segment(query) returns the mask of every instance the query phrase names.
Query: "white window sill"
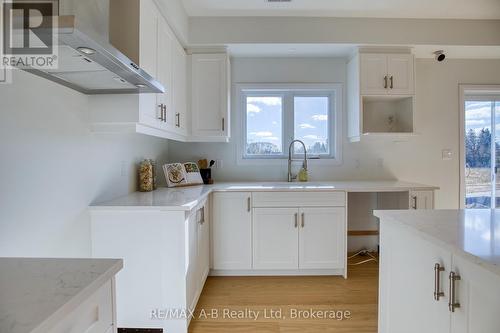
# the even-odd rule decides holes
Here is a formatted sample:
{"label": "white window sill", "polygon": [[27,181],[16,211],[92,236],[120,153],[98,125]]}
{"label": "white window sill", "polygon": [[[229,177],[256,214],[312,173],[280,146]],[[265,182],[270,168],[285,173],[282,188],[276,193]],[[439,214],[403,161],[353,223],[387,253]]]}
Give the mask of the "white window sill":
{"label": "white window sill", "polygon": [[[287,158],[271,158],[267,159],[257,158],[238,158],[237,163],[238,166],[282,166],[286,167],[288,163]],[[307,161],[309,166],[337,166],[342,165],[342,160],[330,158],[325,158],[321,159],[308,159]],[[295,158],[293,164],[300,164],[299,158]]]}

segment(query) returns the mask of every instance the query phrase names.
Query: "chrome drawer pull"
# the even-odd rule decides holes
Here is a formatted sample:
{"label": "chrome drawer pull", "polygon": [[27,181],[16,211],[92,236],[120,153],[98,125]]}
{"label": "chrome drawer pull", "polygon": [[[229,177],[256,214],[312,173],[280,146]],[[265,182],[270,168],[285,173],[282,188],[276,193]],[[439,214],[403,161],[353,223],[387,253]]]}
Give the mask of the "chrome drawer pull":
{"label": "chrome drawer pull", "polygon": [[449,276],[449,311],[453,313],[454,311],[455,313],[455,309],[460,308],[460,303],[456,301],[456,281],[460,281],[461,280],[461,276],[452,271]]}
{"label": "chrome drawer pull", "polygon": [[445,296],[444,292],[440,291],[440,273],[446,270],[444,269],[446,268],[442,267],[439,263],[436,263],[434,268],[435,276],[434,296],[435,301],[439,301],[441,296],[442,297]]}

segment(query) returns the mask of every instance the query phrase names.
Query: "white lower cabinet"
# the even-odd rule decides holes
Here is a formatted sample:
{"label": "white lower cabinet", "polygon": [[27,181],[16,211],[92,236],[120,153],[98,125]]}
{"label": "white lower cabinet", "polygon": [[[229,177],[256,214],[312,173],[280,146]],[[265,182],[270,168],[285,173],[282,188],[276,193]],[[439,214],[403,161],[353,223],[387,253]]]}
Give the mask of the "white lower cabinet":
{"label": "white lower cabinet", "polygon": [[213,193],[212,254],[213,261],[212,268],[216,270],[247,270],[252,268],[252,223],[251,200],[252,194],[245,192],[238,192],[234,193]]}
{"label": "white lower cabinet", "polygon": [[209,270],[210,236],[209,207],[208,203],[202,203],[190,211],[149,210],[108,209],[91,211],[92,256],[96,258],[123,258],[124,268],[116,277],[116,308],[118,327],[133,328],[161,328],[166,332],[188,333],[190,318],[162,318],[162,311],[169,309],[194,310],[205,283]]}
{"label": "white lower cabinet", "polygon": [[294,192],[258,192],[248,193],[236,192],[214,193],[212,248],[213,261],[212,266],[214,275],[254,275],[309,274],[346,275],[346,194],[342,192]]}
{"label": "white lower cabinet", "polygon": [[292,208],[254,208],[253,225],[253,269],[298,269],[298,232],[299,217],[298,209]]}
{"label": "white lower cabinet", "polygon": [[299,212],[300,218],[299,247],[299,269],[335,269],[344,267],[345,257],[346,214],[344,208],[338,206],[333,208],[301,208]]}
{"label": "white lower cabinet", "polygon": [[500,278],[492,273],[483,269],[476,265],[459,257],[454,256],[452,265],[453,271],[460,276],[460,280],[455,282],[456,288],[456,297],[455,302],[458,302],[460,305],[451,316],[451,333],[485,333],[500,332],[500,318],[499,314],[500,306]]}
{"label": "white lower cabinet", "polygon": [[425,209],[429,210],[430,209],[434,209],[434,191],[411,191],[410,194],[410,201],[409,206],[411,209],[418,210]]}
{"label": "white lower cabinet", "polygon": [[109,280],[101,288],[81,303],[74,311],[69,314],[62,320],[54,326],[47,330],[48,333],[77,333],[81,332],[90,333],[104,333],[111,332],[116,328],[114,318],[114,302],[113,281]]}
{"label": "white lower cabinet", "polygon": [[[386,333],[491,333],[500,331],[500,317],[497,312],[500,307],[500,278],[487,270],[424,239],[415,232],[404,227],[381,222],[380,288],[379,295],[379,333]],[[450,277],[451,271],[461,278],[453,282]],[[450,300],[451,288],[454,284],[455,288],[454,300]],[[449,302],[459,304],[452,313]],[[436,293],[440,293],[438,298]]]}

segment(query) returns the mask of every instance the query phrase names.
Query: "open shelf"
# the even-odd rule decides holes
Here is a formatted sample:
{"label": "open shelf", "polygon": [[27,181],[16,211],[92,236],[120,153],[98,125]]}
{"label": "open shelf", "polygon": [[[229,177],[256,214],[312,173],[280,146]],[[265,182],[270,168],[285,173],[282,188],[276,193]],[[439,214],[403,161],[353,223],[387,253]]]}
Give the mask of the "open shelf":
{"label": "open shelf", "polygon": [[414,135],[414,100],[413,96],[362,96],[363,118],[363,135],[367,134],[402,135]]}

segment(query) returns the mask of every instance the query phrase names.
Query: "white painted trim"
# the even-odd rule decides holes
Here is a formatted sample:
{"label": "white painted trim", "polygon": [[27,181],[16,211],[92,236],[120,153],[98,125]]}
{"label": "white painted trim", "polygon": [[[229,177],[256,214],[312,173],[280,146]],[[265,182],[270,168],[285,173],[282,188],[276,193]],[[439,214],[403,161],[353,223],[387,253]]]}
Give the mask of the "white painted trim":
{"label": "white painted trim", "polygon": [[346,276],[346,271],[342,268],[338,269],[318,270],[210,270],[210,276],[342,276],[342,277]]}
{"label": "white painted trim", "polygon": [[[283,143],[283,155],[275,157],[261,158],[243,158],[245,142],[246,125],[245,118],[242,111],[245,107],[244,102],[244,91],[249,91],[253,90],[258,91],[267,90],[271,95],[273,90],[276,90],[276,95],[283,94],[283,91],[294,91],[305,92],[310,91],[314,94],[318,94],[320,90],[332,92],[335,97],[330,106],[331,110],[334,114],[334,122],[330,124],[330,139],[333,143],[334,154],[334,158],[329,157],[315,158],[309,160],[310,165],[320,165],[333,166],[342,164],[343,156],[343,114],[345,109],[343,100],[344,96],[343,84],[339,83],[317,84],[306,83],[302,84],[298,83],[279,83],[265,84],[254,83],[252,84],[236,84],[236,123],[237,127],[235,132],[240,134],[235,137],[237,143],[236,154],[237,165],[247,166],[251,165],[256,166],[262,166],[275,165],[286,166],[287,162],[286,139]],[[283,135],[285,138],[293,133],[287,133],[287,126],[283,113]],[[284,103],[287,103],[285,98]]]}
{"label": "white painted trim", "polygon": [[459,87],[459,138],[459,171],[459,206],[461,209],[465,208],[465,151],[464,147],[465,137],[465,100],[470,96],[480,99],[488,97],[491,98],[499,95],[500,91],[500,85],[476,85],[460,84]]}

